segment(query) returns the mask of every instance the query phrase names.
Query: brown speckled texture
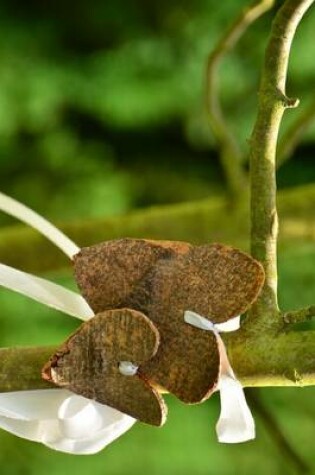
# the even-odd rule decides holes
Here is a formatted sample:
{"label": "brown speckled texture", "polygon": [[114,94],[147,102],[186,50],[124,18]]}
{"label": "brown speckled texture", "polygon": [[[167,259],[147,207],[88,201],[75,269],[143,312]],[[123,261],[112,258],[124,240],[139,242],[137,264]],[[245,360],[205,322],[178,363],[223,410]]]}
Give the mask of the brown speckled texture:
{"label": "brown speckled texture", "polygon": [[145,377],[168,390],[184,402],[191,403],[200,402],[210,395],[218,379],[219,367],[219,356],[216,340],[212,333],[193,328],[185,323],[183,318],[185,310],[191,310],[219,324],[245,311],[256,297],[262,285],[264,276],[262,267],[249,256],[235,249],[219,244],[206,245],[194,247],[187,243],[158,242],[142,240],[122,239],[83,249],[75,258],[75,275],[83,294],[93,309],[97,311],[113,306],[133,308],[144,312],[157,326],[161,335],[161,344],[155,357],[141,367],[141,372]]}
{"label": "brown speckled texture", "polygon": [[93,302],[92,307],[96,314],[107,309],[111,309],[121,307],[121,304],[144,278],[147,272],[151,270],[158,260],[163,259],[169,259],[189,249],[191,245],[184,243],[166,241],[153,241],[138,239],[120,239],[95,245],[87,248],[83,248],[74,258],[74,271],[75,277],[82,294],[88,302]]}
{"label": "brown speckled texture", "polygon": [[[219,376],[220,360],[216,338],[213,333],[195,328],[184,322],[184,312],[189,309],[216,323],[221,323],[237,315],[245,312],[258,295],[264,280],[263,266],[249,256],[236,249],[219,244],[196,246],[185,243],[136,239],[121,239],[82,249],[74,260],[75,277],[83,295],[96,313],[113,308],[131,308],[142,312],[154,323],[160,334],[160,343],[157,353],[140,365],[139,375],[145,380],[164,388],[186,403],[198,403],[209,397],[215,388]],[[132,401],[126,399],[126,407],[132,406]]]}
{"label": "brown speckled texture", "polygon": [[150,358],[156,353],[159,342],[159,334],[153,323],[139,312],[127,309],[121,309],[103,312],[81,326],[60,348],[43,369],[43,377],[78,394],[115,408],[141,421],[158,426],[164,423],[166,416],[166,407],[162,398],[157,392],[144,378],[138,375],[126,376],[121,374],[118,367],[120,361],[131,361],[138,365]]}
{"label": "brown speckled texture", "polygon": [[[149,280],[153,283],[145,311],[151,320],[155,323],[159,330],[161,338],[159,349],[155,357],[142,365],[140,370],[146,377],[160,385],[186,403],[198,403],[210,396],[215,387],[218,378],[220,361],[217,341],[213,333],[195,328],[184,322],[184,310],[198,310],[200,314],[204,315],[205,306],[194,304],[194,299],[189,297],[194,295],[194,289],[199,289],[201,284],[198,275],[191,279],[182,279],[182,272],[179,270],[184,268],[184,263],[181,259],[175,262],[161,262],[153,272]],[[138,306],[137,300],[131,299],[130,305]],[[137,296],[141,301],[141,288],[138,288]],[[145,284],[143,293],[146,294]]]}

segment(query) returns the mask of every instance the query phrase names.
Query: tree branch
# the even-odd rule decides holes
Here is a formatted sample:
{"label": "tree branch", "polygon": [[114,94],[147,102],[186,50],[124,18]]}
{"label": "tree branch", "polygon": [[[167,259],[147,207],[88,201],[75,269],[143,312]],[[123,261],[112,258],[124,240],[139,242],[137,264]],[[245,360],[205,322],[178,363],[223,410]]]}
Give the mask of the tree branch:
{"label": "tree branch", "polygon": [[290,325],[305,322],[311,320],[314,316],[315,318],[315,305],[314,305],[294,311],[290,311],[283,314],[283,319],[285,324]]}
{"label": "tree branch", "polygon": [[282,386],[297,386],[295,387],[315,385],[315,331],[289,332],[281,332],[272,336],[266,331],[260,329],[260,334],[246,332],[242,329],[236,334],[224,335],[225,344],[226,343],[231,364],[237,376],[244,386],[251,387]]}
{"label": "tree branch", "polygon": [[278,325],[282,320],[279,313],[277,297],[277,249],[278,221],[276,205],[276,149],[280,125],[284,111],[287,107],[295,107],[299,101],[287,98],[285,88],[290,50],[296,29],[304,14],[311,5],[314,0],[287,0],[279,10],[273,23],[270,40],[267,47],[259,92],[258,114],[251,138],[250,145],[251,193],[251,249],[252,255],[263,263],[265,269],[266,277],[264,288],[257,302],[253,307],[249,315],[248,323],[252,320],[263,326]]}
{"label": "tree branch", "polygon": [[[281,333],[273,337],[268,337],[262,332],[254,338],[249,338],[244,342],[244,332],[240,331],[235,334],[222,334],[228,351],[230,362],[237,376],[244,386],[251,387],[280,386],[304,386],[315,385],[315,331]],[[0,349],[0,392],[4,392],[31,389],[42,389],[52,386],[41,379],[41,370],[44,364],[55,351],[56,346],[27,348],[21,347]]]}
{"label": "tree branch", "polygon": [[41,378],[41,369],[56,349],[55,347],[41,347],[27,348],[13,347],[11,348],[4,348],[0,349],[0,392],[6,392],[33,389],[41,389],[50,388],[53,386]]}
{"label": "tree branch", "polygon": [[220,63],[224,57],[235,45],[239,39],[253,22],[273,6],[274,0],[261,0],[244,10],[223,35],[214,49],[210,54],[207,61],[206,82],[206,101],[209,121],[211,128],[219,149],[221,164],[226,178],[229,191],[232,197],[239,199],[243,194],[246,183],[246,175],[242,167],[242,153],[235,137],[231,132],[225,120],[220,101],[218,87],[218,71]]}

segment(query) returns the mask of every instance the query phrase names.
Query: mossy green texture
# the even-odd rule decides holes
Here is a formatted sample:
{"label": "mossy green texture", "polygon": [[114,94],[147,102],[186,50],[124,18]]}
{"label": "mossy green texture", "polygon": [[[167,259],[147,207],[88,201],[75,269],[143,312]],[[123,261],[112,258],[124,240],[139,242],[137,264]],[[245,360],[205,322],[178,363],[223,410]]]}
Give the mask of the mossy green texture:
{"label": "mossy green texture", "polygon": [[51,384],[41,378],[41,370],[43,366],[48,360],[54,349],[54,347],[18,348],[11,347],[13,348],[0,349],[0,381],[1,381],[0,385],[3,389],[2,392],[9,391],[13,391],[31,389],[39,389],[52,388]]}

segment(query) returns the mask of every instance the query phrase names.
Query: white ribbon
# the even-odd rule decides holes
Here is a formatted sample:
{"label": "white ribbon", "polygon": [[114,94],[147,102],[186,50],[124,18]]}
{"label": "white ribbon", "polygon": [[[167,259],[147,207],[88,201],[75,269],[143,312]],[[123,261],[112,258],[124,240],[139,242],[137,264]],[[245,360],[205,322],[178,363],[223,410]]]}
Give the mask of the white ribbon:
{"label": "white ribbon", "polygon": [[53,449],[72,454],[92,454],[97,453],[132,427],[137,420],[110,407],[74,394],[64,389],[48,389],[44,390],[21,391],[0,394],[0,428],[26,439],[41,443]]}
{"label": "white ribbon", "polygon": [[63,312],[68,315],[73,316],[82,320],[88,320],[94,316],[94,313],[84,298],[79,294],[54,283],[0,263],[0,285],[14,291],[26,296],[45,305],[56,309]]}
{"label": "white ribbon", "polygon": [[51,223],[31,209],[14,199],[0,192],[0,210],[31,226],[38,231],[64,252],[68,257],[72,259],[74,255],[80,251],[80,248],[61,231]]}
{"label": "white ribbon", "polygon": [[219,442],[228,443],[235,443],[244,442],[255,438],[255,424],[250,410],[247,404],[242,386],[235,376],[228,359],[224,343],[218,331],[233,331],[239,328],[240,317],[236,317],[227,322],[219,324],[214,324],[210,321],[194,312],[190,311],[185,311],[184,316],[185,322],[200,329],[213,332],[217,338],[220,357],[220,369],[218,389],[220,391],[221,411],[219,419],[216,426],[216,430]]}

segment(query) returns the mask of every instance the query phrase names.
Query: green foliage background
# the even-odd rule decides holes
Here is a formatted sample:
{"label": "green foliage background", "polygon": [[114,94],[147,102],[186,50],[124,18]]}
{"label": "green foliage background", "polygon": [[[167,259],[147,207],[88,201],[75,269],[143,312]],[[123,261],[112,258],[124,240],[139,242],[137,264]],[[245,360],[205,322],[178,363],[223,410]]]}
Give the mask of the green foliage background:
{"label": "green foliage background", "polygon": [[[0,7],[0,185],[2,190],[28,204],[52,220],[66,221],[122,214],[147,205],[179,202],[224,194],[226,190],[213,141],[206,119],[204,103],[204,74],[207,55],[228,23],[247,2],[239,0],[216,2],[212,0],[136,0],[132,2],[108,0],[54,2],[3,0]],[[294,468],[275,444],[258,417],[257,440],[244,445],[232,446],[218,445],[213,428],[219,412],[218,396],[202,405],[187,407],[168,396],[170,415],[166,426],[159,430],[139,424],[102,453],[87,457],[76,457],[55,453],[45,448],[0,432],[0,472],[7,475],[86,473],[113,475],[147,473],[154,474],[262,474],[294,473]],[[273,13],[257,21],[222,66],[220,85],[224,106],[232,128],[240,139],[245,151],[255,114],[259,70]],[[6,291],[1,291],[0,342],[2,346],[59,343],[78,325],[74,320]],[[262,398],[281,424],[285,433],[298,452],[312,465],[315,427],[314,389],[266,389],[260,391]],[[280,297],[284,308],[315,303],[315,247],[301,244],[280,255]],[[314,52],[315,9],[305,18],[295,41],[290,66],[289,93],[302,99],[301,113],[312,97],[315,83]],[[303,145],[293,159],[278,172],[279,188],[314,182],[315,169],[313,160],[315,125],[306,132]],[[51,276],[69,286],[74,284],[67,273]],[[283,130],[289,125],[294,113],[289,111],[285,118]],[[12,225],[12,219],[0,216],[2,225]]]}

